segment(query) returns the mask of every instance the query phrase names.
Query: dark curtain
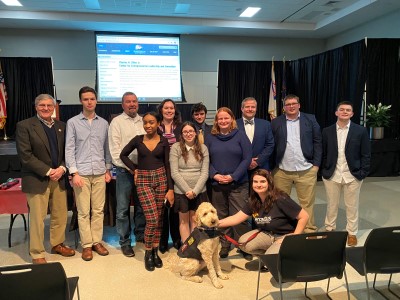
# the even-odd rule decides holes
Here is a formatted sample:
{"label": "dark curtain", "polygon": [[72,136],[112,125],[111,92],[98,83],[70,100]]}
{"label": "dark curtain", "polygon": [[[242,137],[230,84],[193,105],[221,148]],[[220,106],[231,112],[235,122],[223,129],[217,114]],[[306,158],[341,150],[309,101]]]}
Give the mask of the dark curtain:
{"label": "dark curtain", "polygon": [[7,118],[6,129],[7,135],[11,137],[14,136],[17,122],[35,115],[34,100],[37,95],[44,93],[53,95],[53,75],[51,58],[39,58],[19,57],[15,58],[11,57],[0,57],[0,61],[2,68],[8,97],[7,104]]}
{"label": "dark curtain", "polygon": [[[121,104],[100,104],[98,103],[96,107],[96,113],[103,118],[110,122],[113,116],[122,113],[123,109],[122,110]],[[79,114],[82,110],[82,104],[78,104],[76,105],[60,105],[60,120],[66,122],[72,117]],[[190,111],[191,111],[192,104],[180,103],[176,103],[178,109],[181,114],[183,121],[190,121],[191,119]],[[139,114],[142,115],[149,111],[156,111],[158,104],[145,104],[141,103],[139,106]]]}
{"label": "dark curtain", "polygon": [[354,116],[352,121],[359,124],[363,98],[364,86],[366,78],[365,66],[365,54],[366,50],[364,41],[360,41],[348,45],[316,55],[294,61],[288,62],[287,79],[287,92],[295,94],[300,97],[301,111],[315,114],[321,128],[328,126],[336,122],[335,112],[337,103],[341,101],[351,101],[354,106]]}
{"label": "dark curtain", "polygon": [[[260,118],[267,119],[268,115],[268,105],[271,77],[271,73],[272,61],[227,61],[219,60],[218,79],[218,93],[217,108],[225,106],[230,108],[237,118],[241,117],[241,103],[244,98],[249,97],[254,97],[257,101],[258,107],[256,117]],[[277,111],[281,110],[282,71],[283,62],[279,61],[274,61],[276,87]]]}
{"label": "dark curtain", "polygon": [[400,39],[367,39],[367,59],[368,63],[367,76],[367,103],[376,105],[380,102],[385,105],[392,105],[391,110],[392,118],[391,127],[385,129],[385,138],[400,138]]}

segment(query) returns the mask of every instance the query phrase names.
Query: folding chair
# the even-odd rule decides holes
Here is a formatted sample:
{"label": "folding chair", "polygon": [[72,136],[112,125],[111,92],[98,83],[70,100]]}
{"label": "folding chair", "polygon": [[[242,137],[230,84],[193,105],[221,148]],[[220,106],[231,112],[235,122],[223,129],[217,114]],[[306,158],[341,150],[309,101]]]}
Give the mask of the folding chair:
{"label": "folding chair", "polygon": [[372,230],[368,236],[363,247],[355,247],[347,248],[347,261],[360,275],[364,274],[368,292],[368,299],[370,299],[370,293],[367,275],[369,273],[374,273],[373,289],[383,296],[384,298],[388,299],[384,294],[375,287],[377,274],[390,274],[388,285],[388,291],[395,296],[400,299],[400,297],[390,289],[390,286],[393,273],[400,273],[400,226],[393,227],[377,228]]}
{"label": "folding chair", "polygon": [[305,282],[305,288],[304,293],[306,298],[310,299],[307,294],[307,283],[310,282],[328,279],[326,295],[330,300],[329,291],[330,278],[335,277],[342,278],[344,273],[348,299],[350,299],[347,277],[345,270],[346,261],[345,252],[347,237],[348,233],[336,231],[334,232],[320,232],[286,236],[283,241],[278,254],[270,254],[260,255],[257,289],[257,300],[258,300],[260,277],[260,270],[264,263],[267,266],[273,277],[279,283],[280,289],[280,299],[283,299],[282,284],[286,282]]}
{"label": "folding chair", "polygon": [[41,264],[30,264],[0,267],[0,299],[17,300],[27,299],[34,300],[50,299],[55,300],[72,300],[76,289],[77,291],[78,299],[80,299],[78,283],[79,277],[75,277],[67,278],[63,266],[58,262],[53,263]]}

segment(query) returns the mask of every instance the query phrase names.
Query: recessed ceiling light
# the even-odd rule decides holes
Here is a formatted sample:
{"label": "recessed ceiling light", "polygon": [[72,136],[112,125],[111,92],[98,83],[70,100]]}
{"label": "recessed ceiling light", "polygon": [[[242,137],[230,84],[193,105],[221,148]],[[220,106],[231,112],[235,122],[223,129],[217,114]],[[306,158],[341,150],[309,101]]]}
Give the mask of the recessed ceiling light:
{"label": "recessed ceiling light", "polygon": [[1,0],[5,5],[10,6],[22,6],[22,4],[17,0]]}
{"label": "recessed ceiling light", "polygon": [[252,17],[262,8],[258,7],[247,7],[245,11],[243,11],[242,15],[241,13],[239,17]]}

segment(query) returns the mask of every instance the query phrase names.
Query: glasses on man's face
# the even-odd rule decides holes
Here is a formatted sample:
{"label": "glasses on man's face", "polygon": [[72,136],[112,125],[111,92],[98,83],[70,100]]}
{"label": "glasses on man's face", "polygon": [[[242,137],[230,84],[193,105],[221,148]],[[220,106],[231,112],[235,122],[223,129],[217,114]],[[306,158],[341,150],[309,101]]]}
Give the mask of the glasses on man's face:
{"label": "glasses on man's face", "polygon": [[37,106],[41,109],[49,108],[50,109],[54,108],[54,105],[52,104],[38,104]]}
{"label": "glasses on man's face", "polygon": [[195,133],[195,131],[194,130],[191,130],[187,131],[183,131],[182,134],[185,135],[190,135]]}
{"label": "glasses on man's face", "polygon": [[299,104],[300,103],[297,102],[293,103],[287,103],[283,105],[286,107],[291,107],[295,106]]}

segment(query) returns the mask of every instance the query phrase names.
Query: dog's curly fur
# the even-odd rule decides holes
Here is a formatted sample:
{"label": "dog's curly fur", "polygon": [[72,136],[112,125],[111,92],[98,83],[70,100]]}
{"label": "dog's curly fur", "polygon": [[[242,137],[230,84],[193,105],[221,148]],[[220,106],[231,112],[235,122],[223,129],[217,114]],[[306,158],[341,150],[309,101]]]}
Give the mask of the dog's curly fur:
{"label": "dog's curly fur", "polygon": [[[166,267],[170,269],[174,272],[180,274],[182,279],[183,279],[199,283],[203,281],[202,277],[201,277],[196,274],[206,266],[209,272],[209,276],[213,284],[217,288],[222,288],[223,286],[218,278],[225,280],[229,278],[226,274],[222,273],[219,261],[220,241],[218,236],[213,238],[201,240],[197,247],[201,253],[201,255],[203,260],[199,260],[190,258],[180,258],[177,254],[168,256]],[[209,202],[203,202],[198,208],[195,215],[197,224],[197,227],[218,227],[218,218],[216,210]]]}

